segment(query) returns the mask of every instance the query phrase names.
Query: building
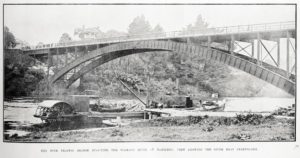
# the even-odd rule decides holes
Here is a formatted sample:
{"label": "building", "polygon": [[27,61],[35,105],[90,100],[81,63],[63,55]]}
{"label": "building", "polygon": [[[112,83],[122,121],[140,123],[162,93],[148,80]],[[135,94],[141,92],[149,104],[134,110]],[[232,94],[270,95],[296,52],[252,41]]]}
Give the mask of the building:
{"label": "building", "polygon": [[83,28],[76,28],[74,32],[75,37],[77,34],[78,36],[81,40],[91,39],[95,39],[100,35],[98,34],[102,34],[102,33],[99,28],[99,27],[84,28],[86,27],[84,26],[81,27]]}

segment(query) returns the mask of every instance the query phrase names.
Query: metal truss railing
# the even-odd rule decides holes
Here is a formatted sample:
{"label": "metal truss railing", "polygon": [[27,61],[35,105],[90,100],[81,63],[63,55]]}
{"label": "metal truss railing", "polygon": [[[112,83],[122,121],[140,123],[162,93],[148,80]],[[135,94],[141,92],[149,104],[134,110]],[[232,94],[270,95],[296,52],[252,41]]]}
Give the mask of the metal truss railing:
{"label": "metal truss railing", "polygon": [[125,42],[143,40],[167,39],[176,38],[192,37],[199,36],[210,36],[217,35],[236,34],[241,33],[262,32],[284,30],[295,29],[295,21],[289,21],[287,22],[266,23],[262,24],[243,25],[233,26],[219,27],[202,29],[198,29],[187,31],[177,31],[158,33],[139,34],[133,35],[113,37],[104,38],[87,40],[72,41],[64,43],[56,43],[46,44],[35,46],[29,46],[20,48],[25,51],[28,50],[32,50],[45,49],[65,47],[80,46],[100,44],[110,43]]}

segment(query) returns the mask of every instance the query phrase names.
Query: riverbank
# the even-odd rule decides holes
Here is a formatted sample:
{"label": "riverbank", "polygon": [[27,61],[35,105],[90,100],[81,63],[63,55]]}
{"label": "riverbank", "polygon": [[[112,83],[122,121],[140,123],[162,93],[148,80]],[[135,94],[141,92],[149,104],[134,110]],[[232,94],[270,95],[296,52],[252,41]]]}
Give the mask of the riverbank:
{"label": "riverbank", "polygon": [[[294,141],[294,126],[290,123],[295,120],[292,116],[290,119],[275,116],[273,120],[267,121],[258,125],[238,124],[211,126],[207,122],[202,125],[198,124],[169,125],[155,126],[150,123],[157,119],[151,121],[140,119],[138,126],[135,120],[130,122],[126,126],[116,127],[91,126],[85,127],[71,128],[67,131],[48,130],[39,128],[41,120],[32,116],[38,104],[22,100],[14,102],[4,102],[4,135],[5,141],[32,142],[85,142],[126,141],[234,141],[239,140],[239,136],[247,141]],[[238,114],[256,113],[261,114],[265,117],[280,107],[285,108],[295,103],[295,98],[227,98],[227,103],[224,111],[220,116],[216,112],[210,115],[209,120],[218,120],[218,118],[231,118]],[[137,105],[141,102],[131,99],[106,99],[102,101],[113,103],[118,105],[127,104]],[[189,114],[184,116],[193,115],[193,110],[188,110]],[[204,111],[199,115],[204,116]]]}
{"label": "riverbank", "polygon": [[294,119],[281,118],[277,118],[270,116],[265,116],[250,114],[252,116],[243,115],[234,118],[222,117],[211,117],[205,116],[191,117],[193,116],[185,117],[173,117],[159,118],[151,120],[137,121],[125,126],[108,127],[100,128],[85,129],[65,131],[36,131],[24,136],[14,136],[9,138],[9,141],[16,142],[103,142],[136,141],[295,141],[295,132]]}

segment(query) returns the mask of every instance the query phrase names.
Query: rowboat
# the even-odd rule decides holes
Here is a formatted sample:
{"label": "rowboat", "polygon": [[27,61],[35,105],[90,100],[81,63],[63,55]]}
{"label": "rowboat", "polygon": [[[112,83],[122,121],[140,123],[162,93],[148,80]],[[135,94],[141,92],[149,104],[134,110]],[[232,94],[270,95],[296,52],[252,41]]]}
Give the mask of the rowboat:
{"label": "rowboat", "polygon": [[226,103],[226,102],[225,98],[224,100],[208,101],[204,101],[200,100],[199,103],[200,101],[200,105],[203,109],[203,111],[224,111]]}

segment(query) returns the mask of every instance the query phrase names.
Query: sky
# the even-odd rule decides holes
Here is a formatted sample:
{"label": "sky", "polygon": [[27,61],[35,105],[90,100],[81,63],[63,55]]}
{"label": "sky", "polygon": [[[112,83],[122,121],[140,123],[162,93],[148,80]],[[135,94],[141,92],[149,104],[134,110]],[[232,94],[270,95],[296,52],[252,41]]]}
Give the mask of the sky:
{"label": "sky", "polygon": [[4,5],[4,25],[7,26],[17,39],[23,40],[34,46],[39,42],[48,43],[55,43],[59,41],[60,36],[64,33],[69,33],[74,39],[74,29],[84,26],[87,27],[98,27],[104,32],[112,29],[120,31],[127,32],[128,26],[135,17],[142,15],[148,20],[153,27],[158,24],[162,26],[165,31],[171,31],[180,30],[186,26],[195,22],[197,16],[201,14],[210,27],[230,26],[239,25],[291,21],[295,21],[295,5]]}

